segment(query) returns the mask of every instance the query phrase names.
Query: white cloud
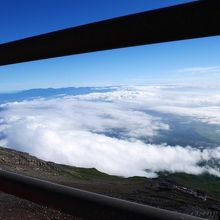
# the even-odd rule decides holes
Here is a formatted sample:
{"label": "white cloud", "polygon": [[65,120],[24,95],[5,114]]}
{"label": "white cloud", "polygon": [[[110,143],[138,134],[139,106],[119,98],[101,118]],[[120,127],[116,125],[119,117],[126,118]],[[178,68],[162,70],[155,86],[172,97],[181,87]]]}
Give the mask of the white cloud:
{"label": "white cloud", "polygon": [[220,101],[220,97],[215,93],[210,93],[204,92],[205,96],[201,90],[182,90],[181,87],[153,86],[146,87],[120,87],[117,91],[104,93],[96,93],[78,96],[68,96],[61,98],[54,98],[49,100],[39,99],[28,101],[9,103],[1,105],[0,118],[0,131],[4,138],[0,142],[1,145],[7,146],[33,154],[43,159],[66,164],[83,167],[94,167],[101,171],[111,174],[125,176],[132,176],[137,175],[151,177],[155,177],[157,172],[161,171],[180,172],[195,174],[207,172],[220,177],[220,172],[219,167],[212,167],[207,164],[203,166],[199,165],[203,161],[207,162],[211,160],[220,160],[220,147],[209,149],[197,149],[189,147],[148,144],[141,142],[141,138],[150,138],[155,136],[162,130],[168,130],[170,126],[163,122],[161,118],[152,116],[143,111],[149,109],[163,112],[195,117],[200,120],[210,123],[220,123],[220,119],[218,105]]}
{"label": "white cloud", "polygon": [[104,102],[109,101],[121,105],[128,106],[133,109],[142,110],[154,110],[159,112],[175,114],[177,115],[193,117],[198,120],[212,124],[220,124],[220,87],[216,88],[197,87],[175,86],[141,86],[137,87],[128,87],[121,89],[117,91],[106,93],[95,93],[77,97],[80,99],[85,99],[88,101],[96,101],[100,100]]}
{"label": "white cloud", "polygon": [[185,68],[177,70],[178,73],[194,73],[198,74],[205,73],[220,73],[220,66],[212,66],[208,67],[195,67]]}

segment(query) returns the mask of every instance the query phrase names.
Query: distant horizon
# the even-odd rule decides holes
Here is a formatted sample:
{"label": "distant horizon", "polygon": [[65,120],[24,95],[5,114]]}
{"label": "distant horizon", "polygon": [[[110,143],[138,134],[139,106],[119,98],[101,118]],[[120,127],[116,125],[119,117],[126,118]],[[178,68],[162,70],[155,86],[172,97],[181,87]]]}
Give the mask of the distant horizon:
{"label": "distant horizon", "polygon": [[169,82],[171,83],[166,82],[162,83],[150,82],[149,83],[139,84],[112,84],[94,85],[77,85],[63,86],[45,87],[34,87],[12,90],[1,90],[0,88],[0,94],[10,94],[17,93],[30,90],[35,90],[58,89],[77,88],[99,88],[118,87],[131,87],[135,86],[139,87],[150,86],[184,86],[189,87],[187,86],[194,87],[219,87],[220,89],[220,82],[214,83],[203,84],[199,83],[200,84],[181,83],[182,82],[175,83]]}
{"label": "distant horizon", "polygon": [[[30,89],[35,88],[48,88],[96,86],[117,85],[142,85],[147,83],[170,84],[186,82],[197,83],[215,83],[220,80],[220,36],[214,36],[188,40],[184,40],[118,49],[75,55],[4,66],[0,67],[0,88],[1,92],[6,91],[10,92]],[[61,1],[45,1],[41,0],[34,2],[35,1],[21,0],[18,4],[16,0],[5,1],[1,6],[2,10],[0,15],[1,35],[0,43],[7,42],[52,31],[94,22],[116,17],[183,3],[192,2],[191,0],[179,0],[178,2],[173,0],[165,1],[160,0],[156,1],[142,1],[122,0],[119,2],[116,0],[108,0],[104,2],[99,0],[90,1],[86,0],[81,0],[71,1],[67,0]]]}

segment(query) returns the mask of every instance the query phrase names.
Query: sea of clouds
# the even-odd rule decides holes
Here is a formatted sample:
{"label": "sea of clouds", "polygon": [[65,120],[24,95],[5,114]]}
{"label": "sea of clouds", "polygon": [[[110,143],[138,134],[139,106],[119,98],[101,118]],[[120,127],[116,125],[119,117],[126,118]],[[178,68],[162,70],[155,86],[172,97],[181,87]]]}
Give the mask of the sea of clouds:
{"label": "sea of clouds", "polygon": [[0,145],[27,152],[40,158],[49,161],[82,167],[94,167],[105,173],[127,177],[136,176],[156,177],[158,172],[162,171],[177,172],[183,172],[191,174],[200,174],[206,172],[220,177],[220,168],[218,165],[210,166],[206,162],[213,160],[220,161],[220,147],[197,149],[190,146],[185,147],[181,146],[170,146],[166,144],[147,144],[143,142],[143,138],[150,139],[158,135],[162,131],[169,131],[170,127],[161,117],[150,115],[146,110],[156,111],[162,113],[166,113],[183,116],[190,117],[208,124],[220,125],[220,94],[218,89],[208,89],[200,87],[170,86],[134,86],[128,87],[120,86],[113,91],[102,93],[94,93],[83,95],[58,97],[54,97],[49,99],[39,98],[33,100],[17,102],[12,102],[0,105]]}

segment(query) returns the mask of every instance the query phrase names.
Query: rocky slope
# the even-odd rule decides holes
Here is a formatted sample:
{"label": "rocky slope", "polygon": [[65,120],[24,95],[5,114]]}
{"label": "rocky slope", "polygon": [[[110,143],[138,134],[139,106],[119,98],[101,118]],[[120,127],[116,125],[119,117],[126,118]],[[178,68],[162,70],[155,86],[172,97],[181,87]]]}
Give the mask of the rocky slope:
{"label": "rocky slope", "polygon": [[[89,169],[68,166],[44,161],[25,153],[0,147],[0,168],[35,177],[48,180],[62,184],[82,189],[116,197],[133,201],[158,207],[207,218],[212,219],[218,219],[220,215],[220,179],[212,176],[197,176],[182,174],[175,174],[161,173],[159,178],[151,179],[137,177],[129,178],[124,178],[108,175],[100,172],[93,168]],[[72,217],[51,209],[34,204],[25,200],[19,199],[7,194],[0,193],[0,219],[24,220],[29,219],[40,219],[44,220],[51,219],[77,219]]]}

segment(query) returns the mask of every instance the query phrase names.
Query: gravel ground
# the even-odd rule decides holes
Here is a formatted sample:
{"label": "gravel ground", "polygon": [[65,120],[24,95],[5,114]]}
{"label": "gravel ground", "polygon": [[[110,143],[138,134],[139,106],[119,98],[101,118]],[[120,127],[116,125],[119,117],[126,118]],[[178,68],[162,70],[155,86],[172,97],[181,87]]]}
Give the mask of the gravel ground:
{"label": "gravel ground", "polygon": [[0,193],[0,219],[3,220],[82,220],[82,219],[74,217],[46,207],[38,205],[34,203],[21,199],[18,198],[4,193]]}

